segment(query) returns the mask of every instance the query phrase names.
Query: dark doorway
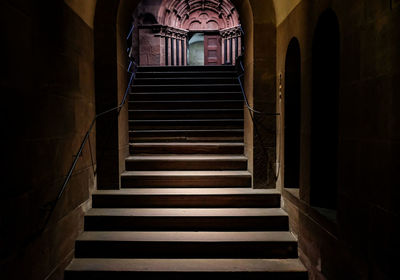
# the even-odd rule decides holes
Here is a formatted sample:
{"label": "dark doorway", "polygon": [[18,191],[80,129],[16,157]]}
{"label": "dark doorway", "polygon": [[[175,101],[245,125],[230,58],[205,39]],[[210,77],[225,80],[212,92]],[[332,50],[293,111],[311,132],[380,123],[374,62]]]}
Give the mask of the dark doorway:
{"label": "dark doorway", "polygon": [[318,207],[332,209],[336,209],[337,199],[338,169],[338,128],[339,94],[340,38],[339,24],[335,13],[330,9],[321,14],[317,24],[313,40],[312,55],[312,73],[311,130],[311,191],[310,193],[311,205]]}
{"label": "dark doorway", "polygon": [[285,65],[285,89],[284,102],[285,106],[284,149],[284,184],[285,188],[299,188],[300,175],[300,137],[301,115],[301,70],[300,47],[297,39],[293,38],[290,42],[287,51]]}

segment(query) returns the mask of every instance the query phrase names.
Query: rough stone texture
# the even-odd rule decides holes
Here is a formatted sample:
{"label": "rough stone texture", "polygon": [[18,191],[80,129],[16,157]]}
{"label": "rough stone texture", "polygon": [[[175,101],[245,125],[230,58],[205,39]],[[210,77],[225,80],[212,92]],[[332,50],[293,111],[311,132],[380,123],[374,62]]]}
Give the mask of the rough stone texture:
{"label": "rough stone texture", "polygon": [[165,40],[164,37],[156,36],[151,27],[150,28],[146,28],[143,26],[139,28],[139,51],[140,55],[139,60],[140,65],[153,66],[160,66],[161,62],[161,40]]}
{"label": "rough stone texture", "polygon": [[[400,19],[400,10],[397,1],[353,1],[349,2],[337,1],[321,1],[317,4],[312,1],[303,0],[277,28],[277,72],[284,74],[285,56],[289,42],[294,36],[300,41],[302,66],[302,123],[301,144],[300,199],[287,191],[283,191],[285,208],[290,214],[292,229],[299,235],[299,246],[302,252],[302,258],[311,271],[311,279],[395,279],[395,251],[400,247],[397,238],[399,231],[394,226],[395,220],[399,218],[399,212],[394,200],[398,195],[398,181],[393,172],[399,165],[398,133],[400,129],[398,119],[400,101],[398,97],[400,30],[398,26]],[[310,198],[310,109],[312,41],[318,17],[326,8],[332,8],[339,19],[341,47],[339,130],[339,174],[337,215],[331,213],[333,220],[329,216],[329,212],[321,212],[309,206]]]}
{"label": "rough stone texture", "polygon": [[[90,204],[90,194],[94,187],[95,177],[93,171],[94,166],[88,144],[86,145],[66,191],[57,205],[46,230],[42,234],[36,235],[42,227],[47,215],[46,206],[56,198],[61,185],[79,147],[81,141],[95,113],[94,104],[93,29],[62,1],[43,1],[34,4],[29,1],[2,1],[0,7],[2,32],[4,39],[1,52],[3,64],[0,82],[4,105],[2,113],[3,131],[6,138],[3,175],[1,185],[1,251],[0,274],[7,279],[46,279],[54,271],[63,269],[70,258],[74,247],[74,240],[82,229],[82,220],[84,211]],[[95,129],[91,136],[92,154],[95,150]]]}
{"label": "rough stone texture", "polygon": [[[128,2],[122,2],[118,10],[117,19],[117,54],[118,76],[118,103],[120,104],[124,97],[131,75],[127,73],[128,62],[126,50],[127,46],[126,37],[130,30],[131,26],[131,11],[133,6],[137,4],[138,1],[130,1]],[[125,159],[129,154],[129,141],[128,108],[128,98],[125,105],[121,110],[118,119],[118,143],[119,175],[125,170]]]}
{"label": "rough stone texture", "polygon": [[[118,78],[117,55],[116,26],[116,15],[118,7],[117,1],[113,3],[102,1],[97,1],[96,10],[94,21],[94,42],[95,64],[95,81],[96,113],[98,114],[114,107],[118,106]],[[118,133],[118,121],[116,113],[112,113],[97,120],[96,127],[96,142],[97,170],[98,176],[97,180],[98,188],[113,188],[115,189],[119,187]]]}
{"label": "rough stone texture", "polygon": [[[254,106],[253,97],[253,93],[252,95],[254,85],[253,81],[254,69],[254,45],[253,38],[254,34],[253,17],[252,9],[248,1],[233,1],[239,11],[241,15],[241,22],[242,26],[245,31],[244,39],[245,49],[243,65],[245,68],[245,75],[243,80],[244,84],[244,89],[250,106]],[[253,146],[253,138],[254,132],[251,117],[249,112],[245,106],[244,123],[244,129],[245,131],[244,136],[245,150],[245,154],[248,158],[248,169],[252,174],[254,169]]]}
{"label": "rough stone texture", "polygon": [[[241,16],[241,21],[245,34],[244,38],[245,52],[244,64],[245,68],[244,85],[245,90],[250,106],[260,111],[268,113],[275,113],[276,61],[276,26],[274,4],[270,1],[232,1],[238,9]],[[248,169],[253,175],[253,188],[275,188],[276,183],[275,179],[276,159],[275,134],[275,117],[255,115],[258,125],[254,127],[250,114],[246,111],[245,116],[245,140],[246,150],[245,152],[249,159]]]}
{"label": "rough stone texture", "polygon": [[[300,199],[283,190],[285,209],[290,213],[292,229],[299,235],[302,260],[310,267],[311,279],[393,279],[399,233],[396,224],[400,215],[395,200],[398,195],[398,174],[400,147],[400,94],[398,83],[400,79],[399,56],[400,32],[398,27],[400,4],[398,0],[376,1],[304,0],[286,16],[281,14],[275,0],[276,15],[271,1],[245,1],[233,0],[241,15],[241,21],[245,31],[245,86],[250,104],[260,110],[274,110],[279,96],[275,96],[279,74],[284,74],[285,54],[290,39],[295,35],[300,41],[302,65],[302,113]],[[90,204],[90,193],[97,179],[93,174],[97,162],[103,176],[100,186],[118,188],[119,174],[124,168],[123,156],[127,151],[126,117],[124,110],[118,122],[114,115],[97,125],[91,136],[91,153],[86,145],[68,189],[57,208],[48,230],[35,239],[31,238],[44,221],[45,213],[40,209],[54,198],[85,132],[95,114],[118,104],[126,82],[123,35],[130,24],[130,17],[121,11],[131,12],[139,1],[123,0],[118,1],[98,0],[96,7],[97,26],[101,32],[94,34],[92,27],[97,28],[93,1],[84,4],[69,0],[66,5],[60,0],[45,1],[5,0],[0,3],[0,18],[3,40],[1,47],[2,63],[0,83],[3,101],[2,120],[5,144],[4,168],[1,186],[1,275],[7,275],[6,279],[61,279],[63,268],[72,256],[72,241],[81,229],[83,212]],[[309,205],[309,185],[311,57],[311,45],[316,22],[320,13],[331,6],[338,16],[341,34],[341,57],[339,202],[336,221],[331,220]],[[260,155],[249,115],[245,114],[245,141],[250,170],[262,186],[271,186],[268,177],[263,177],[269,164],[269,174],[274,167],[276,149],[272,147],[268,158],[254,159],[254,155]],[[270,132],[275,130],[275,123],[264,120]],[[276,139],[265,137],[265,142],[275,146]],[[103,142],[109,134],[111,139],[107,145]],[[274,27],[278,22],[275,39]],[[106,151],[100,156],[96,151]],[[272,41],[264,40],[272,35]]]}

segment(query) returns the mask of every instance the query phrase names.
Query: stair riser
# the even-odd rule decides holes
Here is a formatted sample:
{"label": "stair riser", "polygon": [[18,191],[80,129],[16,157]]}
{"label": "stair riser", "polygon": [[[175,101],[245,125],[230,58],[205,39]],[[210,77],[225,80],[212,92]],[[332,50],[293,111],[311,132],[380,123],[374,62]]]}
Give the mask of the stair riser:
{"label": "stair riser", "polygon": [[233,208],[237,207],[244,208],[280,208],[280,194],[258,195],[103,195],[93,194],[93,207],[96,208]]}
{"label": "stair riser", "polygon": [[147,176],[121,176],[121,188],[136,188],[151,187],[149,188],[160,187],[204,187],[251,187],[251,176],[235,177],[223,177],[221,178],[213,176],[167,176],[163,177]]}
{"label": "stair riser", "polygon": [[131,101],[151,101],[155,100],[162,101],[179,100],[183,101],[198,100],[241,100],[243,97],[241,93],[228,92],[230,93],[150,93],[130,94],[129,99]]}
{"label": "stair riser", "polygon": [[155,78],[148,78],[144,79],[138,78],[133,82],[134,86],[145,85],[200,85],[223,84],[238,84],[238,79],[235,77],[224,77],[220,78],[220,77],[188,78],[177,77],[167,78],[163,78],[157,77]]}
{"label": "stair riser", "polygon": [[137,188],[170,187],[174,188],[177,187],[187,187],[194,188],[211,187],[209,188],[218,187],[227,187],[232,188],[251,187],[251,176],[232,176],[228,177],[202,176],[165,176],[161,177],[149,176],[121,176],[121,188]]}
{"label": "stair riser", "polygon": [[200,72],[204,72],[206,73],[210,71],[221,72],[225,71],[229,71],[231,72],[235,70],[235,66],[226,65],[228,66],[172,66],[168,67],[160,66],[155,66],[139,67],[138,69],[138,73],[159,72],[181,72],[183,71],[188,72],[193,71]]}
{"label": "stair riser", "polygon": [[205,138],[218,137],[243,137],[243,131],[238,131],[234,130],[230,131],[213,130],[209,131],[195,130],[173,131],[169,130],[161,131],[163,130],[151,131],[144,131],[139,130],[137,131],[130,131],[129,136],[130,142],[135,142],[136,138],[143,138],[158,137],[156,138],[180,137],[184,138],[189,137],[201,137]]}
{"label": "stair riser", "polygon": [[132,93],[157,92],[213,92],[240,92],[241,90],[239,85],[227,84],[217,84],[213,85],[153,85],[149,86],[143,85],[136,85],[132,86]]}
{"label": "stair riser", "polygon": [[297,242],[280,242],[270,241],[264,242],[260,241],[246,242],[197,242],[153,241],[149,242],[139,241],[81,241],[77,240],[75,248],[75,257],[82,258],[297,258]]}
{"label": "stair riser", "polygon": [[233,71],[215,71],[211,72],[207,71],[195,71],[191,72],[154,72],[156,73],[148,72],[139,72],[136,74],[136,78],[173,78],[177,77],[186,78],[191,78],[189,77],[198,78],[202,77],[206,78],[210,77],[211,78],[222,78],[224,77],[235,78],[238,76],[237,72]]}
{"label": "stair riser", "polygon": [[171,130],[175,129],[182,130],[190,130],[191,128],[195,129],[206,130],[229,129],[229,128],[234,129],[243,129],[243,120],[234,121],[218,122],[217,121],[211,122],[177,122],[179,121],[171,122],[163,122],[155,120],[154,122],[129,122],[129,130],[149,130],[153,129],[158,130]]}
{"label": "stair riser", "polygon": [[237,280],[308,280],[308,275],[304,272],[250,272],[194,272],[136,272],[114,271],[100,271],[102,272],[94,271],[66,271],[64,280],[108,280],[113,279],[120,280],[118,279],[158,280],[162,279],[165,280],[202,280],[206,279],[211,280],[222,280],[224,279]]}
{"label": "stair riser", "polygon": [[126,171],[134,171],[157,170],[247,170],[247,161],[220,160],[216,161],[216,160],[186,161],[183,160],[179,161],[170,161],[154,160],[150,161],[146,160],[139,160],[135,161],[126,161]]}
{"label": "stair riser", "polygon": [[226,110],[228,111],[216,109],[209,111],[200,110],[192,111],[167,111],[153,110],[139,111],[129,110],[129,120],[138,120],[161,119],[180,119],[184,120],[199,119],[217,119],[221,118],[226,119],[242,119],[244,115],[243,107],[239,109],[231,110]]}
{"label": "stair riser", "polygon": [[234,143],[237,142],[243,142],[243,136],[239,137],[237,136],[233,137],[219,136],[210,137],[194,136],[170,136],[160,135],[162,136],[142,137],[131,138],[130,144],[131,143],[142,143],[155,142],[159,143],[163,142],[168,143],[172,142],[179,143],[179,142],[183,143],[194,142],[192,143],[199,142],[205,142],[214,143],[219,142],[223,143],[230,142]]}
{"label": "stair riser", "polygon": [[236,101],[199,101],[177,102],[165,102],[159,101],[161,102],[139,101],[129,102],[129,110],[154,110],[159,109],[163,110],[184,109],[243,109],[243,102],[240,100]]}
{"label": "stair riser", "polygon": [[194,146],[181,145],[183,146],[130,146],[130,154],[239,154],[239,155],[244,153],[244,146],[219,146],[213,145],[207,146],[201,145],[203,146],[198,146],[192,145]]}
{"label": "stair riser", "polygon": [[85,216],[85,230],[88,231],[226,231],[288,231],[288,218],[284,216],[256,217],[155,217],[126,217],[114,216],[110,217],[104,216],[95,217],[91,216]]}

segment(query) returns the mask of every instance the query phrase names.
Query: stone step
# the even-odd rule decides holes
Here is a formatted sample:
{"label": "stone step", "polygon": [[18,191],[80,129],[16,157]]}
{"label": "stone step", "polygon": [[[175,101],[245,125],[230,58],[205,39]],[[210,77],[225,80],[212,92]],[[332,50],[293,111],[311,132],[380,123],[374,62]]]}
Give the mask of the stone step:
{"label": "stone step", "polygon": [[214,141],[214,138],[219,138],[218,142],[223,141],[226,139],[231,138],[230,141],[234,141],[236,137],[240,141],[243,137],[244,129],[194,129],[170,130],[164,129],[166,130],[133,130],[129,131],[129,138],[130,142],[144,141],[148,140],[154,142],[158,140],[162,141],[167,141],[171,142],[176,141],[187,141],[191,138],[193,139],[190,141],[201,141],[201,139],[208,139],[207,142]]}
{"label": "stone step", "polygon": [[161,109],[153,110],[129,110],[129,119],[132,120],[155,119],[181,119],[185,120],[196,119],[216,119],[220,118],[233,119],[238,118],[242,119],[244,116],[244,112],[243,108],[237,109],[229,109],[218,108],[214,109],[177,109],[173,110],[167,109],[159,110]]}
{"label": "stone step", "polygon": [[175,136],[165,135],[155,135],[151,136],[138,136],[134,138],[130,138],[131,142],[139,143],[156,142],[179,142],[183,143],[208,142],[243,142],[244,140],[243,136],[206,136],[208,135],[202,136],[191,136],[179,135]]}
{"label": "stone step", "polygon": [[208,72],[212,71],[216,72],[225,71],[231,71],[229,72],[235,71],[235,66],[227,65],[223,65],[219,66],[166,66],[142,66],[138,67],[138,73],[147,72],[189,72],[193,71],[200,72]]}
{"label": "stone step", "polygon": [[162,170],[235,170],[247,170],[247,157],[240,155],[135,155],[127,158],[125,162],[126,170],[129,171]]}
{"label": "stone step", "polygon": [[136,78],[165,78],[186,77],[193,77],[197,78],[200,77],[237,77],[238,75],[236,71],[179,71],[179,68],[177,71],[171,72],[173,71],[167,72],[168,71],[148,72],[144,72],[139,70],[136,75]]}
{"label": "stone step", "polygon": [[151,101],[129,101],[129,110],[147,110],[166,109],[170,110],[177,109],[216,109],[220,108],[231,109],[243,109],[243,100],[239,99],[240,100],[187,100],[183,101],[179,100],[165,101],[157,101],[159,100]]}
{"label": "stone step", "polygon": [[133,84],[134,86],[143,85],[189,85],[196,84],[194,85],[209,84],[213,85],[216,84],[238,84],[238,80],[237,77],[198,77],[183,77],[176,75],[175,76],[164,78],[156,76],[149,78],[135,78]]}
{"label": "stone step", "polygon": [[219,231],[230,230],[241,231],[288,231],[288,216],[282,209],[276,208],[269,209],[265,208],[200,208],[195,209],[191,208],[181,208],[177,209],[171,208],[121,209],[93,208],[88,211],[85,216],[85,231],[156,231],[160,230],[167,231]]}
{"label": "stone step", "polygon": [[236,129],[243,129],[244,119],[208,119],[186,120],[181,120],[162,119],[158,120],[129,120],[129,130],[164,130],[162,129],[170,130],[188,130],[192,128],[205,130],[212,129],[229,129],[227,128]]}
{"label": "stone step", "polygon": [[190,231],[186,232],[178,231],[117,231],[112,232],[106,231],[85,231],[77,238],[75,246],[75,257],[80,258],[297,258],[297,240],[290,232],[286,231],[279,232],[261,231],[234,232],[228,231],[208,232]]}
{"label": "stone step", "polygon": [[152,101],[156,100],[160,101],[181,100],[181,101],[190,100],[233,100],[231,99],[238,100],[243,100],[243,96],[241,92],[180,92],[176,93],[172,92],[155,92],[157,93],[149,92],[144,93],[133,93],[129,95],[129,101]]}
{"label": "stone step", "polygon": [[180,85],[167,85],[132,85],[132,93],[157,92],[213,92],[238,92],[241,90],[239,84],[202,84]]}
{"label": "stone step", "polygon": [[136,188],[134,189],[108,190],[97,190],[92,194],[93,208],[233,208],[237,207],[242,208],[280,208],[280,193],[274,189],[270,189],[260,190],[248,188],[154,188]]}
{"label": "stone step", "polygon": [[234,187],[251,187],[251,174],[247,171],[124,171],[121,176],[121,188],[127,188],[148,187],[152,188],[157,187]]}
{"label": "stone step", "polygon": [[204,143],[198,142],[196,143],[136,143],[130,144],[130,153],[133,154],[244,154],[244,143]]}
{"label": "stone step", "polygon": [[263,279],[274,280],[308,280],[308,275],[306,269],[298,259],[91,259],[74,259],[71,264],[67,267],[65,275],[65,280],[90,280],[95,279],[99,280],[120,279],[151,279],[180,280],[187,279],[196,280],[213,279],[218,280],[222,279],[243,280],[247,279],[251,280],[255,279],[259,280]]}

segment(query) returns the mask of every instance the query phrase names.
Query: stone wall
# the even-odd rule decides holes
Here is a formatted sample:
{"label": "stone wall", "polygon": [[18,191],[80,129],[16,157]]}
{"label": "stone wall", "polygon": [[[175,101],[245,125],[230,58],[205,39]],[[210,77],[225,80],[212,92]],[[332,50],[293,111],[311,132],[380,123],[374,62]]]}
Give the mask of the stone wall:
{"label": "stone wall", "polygon": [[[399,164],[399,82],[400,6],[399,0],[375,1],[304,0],[296,7],[290,5],[290,14],[280,6],[284,1],[233,0],[241,15],[241,21],[245,30],[245,86],[251,106],[266,112],[280,111],[278,86],[280,73],[284,78],[285,56],[289,42],[295,35],[300,43],[302,67],[302,118],[300,192],[282,189],[285,209],[290,213],[291,229],[298,234],[302,259],[310,269],[312,279],[391,279],[395,266],[398,230],[395,226],[400,214],[395,204],[399,184],[395,177]],[[92,155],[87,144],[65,194],[58,205],[47,229],[36,237],[46,217],[45,208],[56,196],[86,130],[95,114],[95,106],[98,113],[119,103],[127,82],[124,37],[130,24],[130,16],[139,0],[99,1],[108,4],[95,12],[106,32],[95,34],[94,9],[97,0],[47,0],[43,1],[5,0],[0,3],[0,17],[3,39],[1,46],[2,64],[0,80],[3,108],[1,117],[4,139],[3,174],[1,185],[1,248],[0,275],[6,275],[6,279],[62,279],[62,271],[73,254],[74,241],[82,229],[84,211],[90,206],[90,194],[96,183],[96,146],[103,144],[97,140],[112,135],[108,153],[102,155],[104,176],[101,186],[119,188],[119,174],[124,168],[123,158],[127,153],[127,112],[125,107],[120,118],[113,117],[96,126],[91,138]],[[312,42],[315,26],[320,14],[327,8],[332,8],[339,20],[341,39],[341,76],[340,80],[339,183],[337,217],[333,219],[310,206],[310,161],[310,109]],[[263,157],[250,117],[245,115],[245,129],[246,152],[249,157],[249,169],[254,173],[255,187],[275,187],[275,179],[271,174],[276,171],[275,160],[279,163],[280,137],[275,140],[275,126],[284,125],[274,118],[260,120],[269,133],[264,134],[268,155]],[[95,66],[94,51],[100,53]]]}
{"label": "stone wall", "polygon": [[[10,1],[1,1],[0,8],[0,18],[2,31],[1,58],[2,64],[1,77],[3,138],[6,142],[3,147],[5,154],[2,158],[3,173],[1,181],[1,249],[0,274],[3,279],[60,279],[65,265],[72,256],[75,240],[82,228],[84,210],[90,206],[90,194],[95,185],[94,166],[88,144],[86,145],[66,191],[59,202],[46,230],[38,236],[47,214],[46,208],[56,197],[82,139],[95,113],[94,103],[93,32],[90,21],[86,22],[69,6],[62,1]],[[90,139],[93,153],[95,150],[95,129]],[[93,1],[87,1],[91,6]]]}
{"label": "stone wall", "polygon": [[[311,279],[395,279],[394,274],[399,231],[394,226],[399,219],[399,210],[394,204],[399,184],[395,174],[399,166],[399,130],[400,108],[399,90],[400,18],[400,1],[319,1],[303,0],[277,28],[277,73],[284,77],[286,52],[290,40],[295,37],[299,40],[301,52],[302,92],[302,116],[300,184],[300,192],[283,189],[285,209],[289,212],[292,228],[298,235],[302,258],[311,270]],[[339,108],[339,156],[337,212],[328,211],[324,213],[310,206],[310,122],[312,78],[312,45],[314,32],[319,15],[330,7],[337,15],[340,27],[341,54]]]}

